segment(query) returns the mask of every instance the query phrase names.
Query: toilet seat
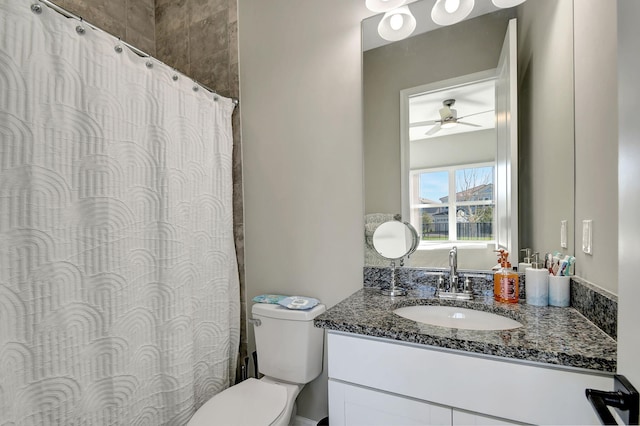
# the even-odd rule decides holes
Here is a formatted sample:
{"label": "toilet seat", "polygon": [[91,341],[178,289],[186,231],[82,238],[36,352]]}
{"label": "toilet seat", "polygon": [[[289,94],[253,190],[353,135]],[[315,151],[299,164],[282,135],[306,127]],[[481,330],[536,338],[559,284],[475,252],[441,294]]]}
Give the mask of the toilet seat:
{"label": "toilet seat", "polygon": [[235,425],[241,426],[270,425],[281,415],[287,405],[287,391],[285,387],[252,378],[250,378],[216,395],[199,408],[187,425],[190,426]]}

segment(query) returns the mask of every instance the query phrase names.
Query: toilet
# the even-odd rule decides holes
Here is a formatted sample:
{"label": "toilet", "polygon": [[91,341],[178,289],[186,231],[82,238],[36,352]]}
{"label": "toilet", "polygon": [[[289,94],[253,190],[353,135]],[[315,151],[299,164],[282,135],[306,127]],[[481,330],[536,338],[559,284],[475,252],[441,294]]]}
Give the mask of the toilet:
{"label": "toilet", "polygon": [[327,309],[321,303],[308,310],[291,310],[276,304],[259,303],[252,306],[252,312],[259,369],[264,376],[259,380],[250,378],[223,391],[213,397],[198,409],[186,426],[194,426],[231,425],[236,426],[284,426],[288,425],[294,412],[296,399],[305,384],[319,376],[322,370],[324,330],[313,326],[313,319]]}

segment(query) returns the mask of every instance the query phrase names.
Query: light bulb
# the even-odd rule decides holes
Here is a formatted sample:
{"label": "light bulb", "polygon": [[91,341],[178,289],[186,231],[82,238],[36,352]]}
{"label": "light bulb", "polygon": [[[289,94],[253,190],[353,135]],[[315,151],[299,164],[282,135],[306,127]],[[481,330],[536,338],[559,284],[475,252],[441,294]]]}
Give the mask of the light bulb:
{"label": "light bulb", "polygon": [[444,26],[454,24],[463,20],[470,14],[475,4],[475,0],[437,0],[431,11],[431,17],[434,23]]}
{"label": "light bulb", "polygon": [[460,5],[460,0],[446,0],[445,3],[444,7],[447,13],[453,13],[455,12],[459,9]]}
{"label": "light bulb", "polygon": [[402,14],[395,14],[391,16],[389,23],[390,27],[395,31],[397,31],[403,27],[404,21]]}
{"label": "light bulb", "polygon": [[378,24],[378,34],[384,39],[390,41],[396,41],[404,39],[412,34],[416,27],[416,20],[407,5],[401,7],[388,12],[384,16]]}

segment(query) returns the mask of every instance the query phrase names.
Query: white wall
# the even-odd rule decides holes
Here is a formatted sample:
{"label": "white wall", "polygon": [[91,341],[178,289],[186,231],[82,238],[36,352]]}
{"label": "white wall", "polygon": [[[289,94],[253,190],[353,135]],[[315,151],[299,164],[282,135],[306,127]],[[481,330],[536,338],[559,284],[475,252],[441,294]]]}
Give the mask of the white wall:
{"label": "white wall", "polygon": [[[362,287],[362,270],[364,258],[364,224],[362,168],[362,102],[360,21],[370,14],[362,1],[326,0],[319,1],[263,0],[239,0],[240,89],[241,93],[245,226],[246,282],[248,300],[263,292],[312,296],[331,306]],[[326,416],[327,384],[325,375],[308,385],[299,398],[299,415],[318,420]],[[253,350],[253,334],[249,332],[249,349]]]}
{"label": "white wall", "polygon": [[496,129],[484,129],[479,131],[461,133],[445,136],[411,141],[410,169],[444,167],[455,165],[495,161],[496,147]]}

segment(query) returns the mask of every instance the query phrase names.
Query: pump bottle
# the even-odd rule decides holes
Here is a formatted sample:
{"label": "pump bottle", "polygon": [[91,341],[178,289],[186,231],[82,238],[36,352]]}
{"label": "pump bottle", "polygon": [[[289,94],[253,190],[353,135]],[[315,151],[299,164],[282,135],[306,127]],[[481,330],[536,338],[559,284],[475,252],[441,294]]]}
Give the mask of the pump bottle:
{"label": "pump bottle", "polygon": [[523,262],[519,262],[517,270],[519,273],[523,273],[527,270],[526,269],[531,267],[532,265],[532,249],[530,248],[525,248],[520,250],[520,251],[525,253],[524,254]]}
{"label": "pump bottle", "polygon": [[525,274],[525,283],[526,303],[531,305],[540,306],[547,306],[549,299],[549,271],[544,266],[544,264],[539,262],[538,253],[533,254],[534,261],[531,267],[526,269]]}
{"label": "pump bottle", "polygon": [[508,260],[508,252],[502,249],[497,251],[499,254],[499,262],[501,266],[494,274],[494,299],[499,302],[508,303],[517,303],[519,298],[519,278],[517,273],[513,271],[510,263]]}

